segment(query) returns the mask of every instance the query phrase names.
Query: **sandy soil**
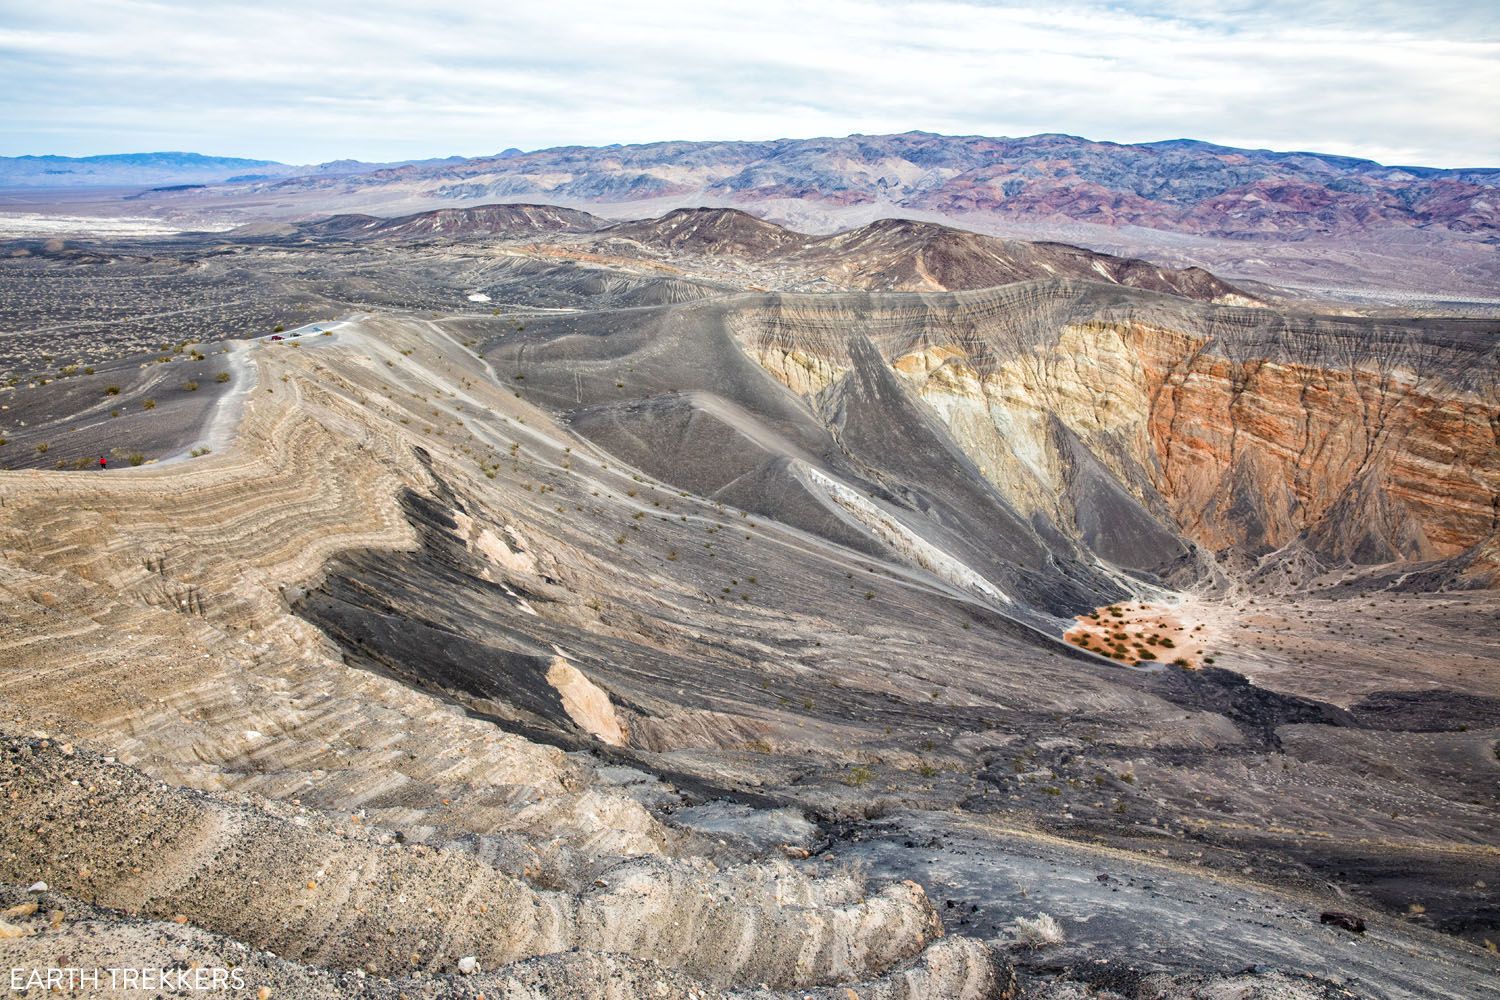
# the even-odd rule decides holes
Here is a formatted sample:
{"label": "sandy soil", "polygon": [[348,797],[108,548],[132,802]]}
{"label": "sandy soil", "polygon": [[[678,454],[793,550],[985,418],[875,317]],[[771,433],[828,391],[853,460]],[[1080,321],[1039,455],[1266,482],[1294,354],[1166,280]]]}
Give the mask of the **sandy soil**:
{"label": "sandy soil", "polygon": [[1075,617],[1078,623],[1064,634],[1065,640],[1079,647],[1128,665],[1136,665],[1146,662],[1161,662],[1188,669],[1195,669],[1214,662],[1210,628],[1185,604],[1172,605],[1157,603],[1126,602],[1099,608],[1093,612]]}

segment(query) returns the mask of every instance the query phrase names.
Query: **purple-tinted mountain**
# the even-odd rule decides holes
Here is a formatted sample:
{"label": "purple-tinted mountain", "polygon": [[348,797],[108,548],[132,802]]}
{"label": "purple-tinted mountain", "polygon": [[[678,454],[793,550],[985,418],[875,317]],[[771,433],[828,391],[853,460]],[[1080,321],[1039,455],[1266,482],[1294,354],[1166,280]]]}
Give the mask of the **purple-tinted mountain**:
{"label": "purple-tinted mountain", "polygon": [[1450,169],[1392,166],[1341,156],[1234,149],[1185,139],[1131,146],[1056,134],[1017,138],[955,137],[913,132],[897,135],[758,142],[667,142],[633,146],[565,147],[499,157],[403,166],[348,178],[288,179],[270,186],[283,191],[312,186],[360,189],[413,185],[426,195],[446,200],[530,198],[608,203],[703,194],[750,207],[790,199],[833,206],[890,205],[961,218],[974,215],[1043,222],[1065,220],[1223,236],[1326,234],[1386,227],[1435,227],[1463,233],[1500,233],[1500,168]]}
{"label": "purple-tinted mountain", "polygon": [[[1173,269],[1202,268],[1232,281],[1271,283],[1335,301],[1368,302],[1405,309],[1421,303],[1486,313],[1500,297],[1500,168],[1445,169],[1399,165],[1318,153],[1235,149],[1187,139],[1131,145],[1060,135],[1001,138],[909,134],[763,141],[663,142],[629,146],[571,147],[390,165],[339,162],[315,167],[234,167],[235,180],[162,174],[133,182],[152,189],[130,195],[129,214],[161,217],[194,228],[207,218],[226,223],[298,222],[352,213],[389,218],[441,208],[464,208],[501,202],[562,205],[616,220],[658,216],[677,207],[733,207],[804,233],[835,233],[891,217],[945,223],[992,236],[1072,244]],[[0,160],[0,186],[106,186],[105,180],[37,175],[40,163]],[[88,209],[95,214],[118,212],[115,199]],[[51,205],[39,194],[28,211],[48,211]]]}

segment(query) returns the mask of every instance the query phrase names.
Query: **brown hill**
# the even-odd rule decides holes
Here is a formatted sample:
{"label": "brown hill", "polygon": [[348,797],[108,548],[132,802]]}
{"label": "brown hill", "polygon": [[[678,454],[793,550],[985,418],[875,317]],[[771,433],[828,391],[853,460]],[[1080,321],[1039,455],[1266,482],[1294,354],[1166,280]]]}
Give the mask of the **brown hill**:
{"label": "brown hill", "polygon": [[1252,297],[1201,268],[1174,269],[1058,243],[1036,243],[991,237],[934,223],[890,218],[829,236],[802,234],[729,208],[677,209],[658,219],[622,223],[599,233],[600,248],[619,252],[623,241],[647,253],[735,261],[774,268],[803,282],[817,281],[841,288],[881,291],[951,291],[979,289],[1033,279],[1069,278],[1107,282],[1206,301],[1250,301]]}
{"label": "brown hill", "polygon": [[753,257],[783,253],[803,245],[813,238],[763,220],[743,211],[725,208],[685,208],[672,211],[659,218],[626,222],[610,227],[605,233],[610,238],[631,240],[657,249],[706,254]]}
{"label": "brown hill", "polygon": [[1059,243],[1040,243],[994,238],[937,224],[900,220],[885,220],[819,240],[804,256],[829,260],[829,274],[840,274],[848,284],[873,290],[968,290],[1039,278],[1062,277],[1101,281],[1211,301],[1250,297],[1202,268],[1175,269]]}
{"label": "brown hill", "polygon": [[586,212],[552,205],[495,204],[463,208],[440,209],[389,219],[357,214],[337,215],[324,220],[301,224],[298,228],[304,235],[362,240],[464,239],[493,237],[512,238],[554,233],[591,232],[606,225],[605,221]]}

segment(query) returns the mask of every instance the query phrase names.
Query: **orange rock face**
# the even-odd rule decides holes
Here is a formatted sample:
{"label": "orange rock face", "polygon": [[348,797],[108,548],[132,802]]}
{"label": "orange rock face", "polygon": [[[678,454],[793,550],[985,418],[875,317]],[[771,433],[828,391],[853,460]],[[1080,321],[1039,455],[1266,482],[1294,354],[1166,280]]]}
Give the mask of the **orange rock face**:
{"label": "orange rock face", "polygon": [[1192,542],[1232,572],[1274,569],[1261,558],[1280,549],[1288,560],[1367,565],[1466,556],[1461,572],[1494,577],[1500,514],[1500,362],[1493,328],[1473,321],[1383,321],[1211,306],[1091,284],[1061,281],[1020,283],[961,295],[903,299],[878,297],[836,315],[811,296],[783,296],[734,317],[736,333],[777,379],[822,412],[837,416],[854,362],[848,340],[830,331],[853,328],[878,350],[902,390],[911,394],[1012,510],[1064,533],[1108,565],[1182,579]]}
{"label": "orange rock face", "polygon": [[1326,542],[1331,555],[1363,561],[1436,558],[1455,555],[1495,533],[1500,492],[1500,409],[1495,402],[1400,369],[1381,371],[1364,362],[1342,369],[1257,359],[1237,361],[1201,352],[1203,342],[1183,336],[1150,336],[1141,332],[1136,339],[1147,365],[1151,443],[1158,465],[1157,486],[1187,536],[1215,550],[1238,544],[1250,551],[1279,548],[1307,529]]}

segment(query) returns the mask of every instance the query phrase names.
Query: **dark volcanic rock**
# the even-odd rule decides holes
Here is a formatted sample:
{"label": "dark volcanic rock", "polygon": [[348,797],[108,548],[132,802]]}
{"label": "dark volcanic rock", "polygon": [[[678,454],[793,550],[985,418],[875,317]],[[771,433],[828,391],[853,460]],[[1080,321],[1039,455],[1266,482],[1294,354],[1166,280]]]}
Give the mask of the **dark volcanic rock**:
{"label": "dark volcanic rock", "polygon": [[1363,935],[1366,929],[1365,921],[1358,916],[1338,911],[1324,911],[1319,918],[1322,924],[1335,926],[1353,933]]}

